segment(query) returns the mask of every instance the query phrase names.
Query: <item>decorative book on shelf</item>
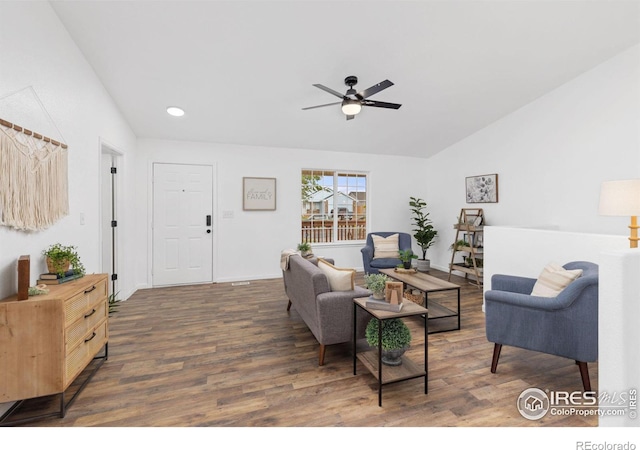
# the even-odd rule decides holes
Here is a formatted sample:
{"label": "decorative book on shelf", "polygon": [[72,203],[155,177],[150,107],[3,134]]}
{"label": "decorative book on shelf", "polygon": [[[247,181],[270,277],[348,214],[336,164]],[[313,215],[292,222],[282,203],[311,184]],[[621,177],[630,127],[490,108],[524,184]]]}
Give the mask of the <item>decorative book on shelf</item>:
{"label": "decorative book on shelf", "polygon": [[394,312],[398,312],[402,310],[403,305],[402,303],[396,304],[392,304],[384,300],[380,300],[369,297],[366,301],[366,307],[372,309],[376,309]]}
{"label": "decorative book on shelf", "polygon": [[70,276],[75,275],[74,269],[71,269],[67,271],[61,276],[56,273],[45,273],[40,275],[40,279],[43,280],[49,279],[53,280],[61,278],[65,278]]}
{"label": "decorative book on shelf", "polygon": [[38,284],[48,284],[46,285],[60,284],[75,280],[83,277],[85,275],[83,274],[71,274],[71,275],[60,278],[52,279],[44,279],[40,278],[38,281]]}

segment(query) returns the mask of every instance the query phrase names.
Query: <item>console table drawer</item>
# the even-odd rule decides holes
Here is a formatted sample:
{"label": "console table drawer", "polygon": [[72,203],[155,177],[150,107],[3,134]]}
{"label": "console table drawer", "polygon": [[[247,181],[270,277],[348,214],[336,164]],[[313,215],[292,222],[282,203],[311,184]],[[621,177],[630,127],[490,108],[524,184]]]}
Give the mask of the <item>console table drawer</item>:
{"label": "console table drawer", "polygon": [[67,328],[65,335],[65,341],[67,352],[74,348],[87,334],[95,328],[97,324],[104,320],[107,316],[108,312],[108,304],[102,301],[95,305],[79,319]]}
{"label": "console table drawer", "polygon": [[80,344],[68,354],[66,358],[65,389],[88,364],[107,341],[108,334],[107,327],[107,321],[105,320],[84,336]]}
{"label": "console table drawer", "polygon": [[96,304],[103,302],[107,295],[107,280],[103,279],[96,283],[88,286],[81,292],[73,297],[65,301],[65,323],[69,325],[91,311]]}

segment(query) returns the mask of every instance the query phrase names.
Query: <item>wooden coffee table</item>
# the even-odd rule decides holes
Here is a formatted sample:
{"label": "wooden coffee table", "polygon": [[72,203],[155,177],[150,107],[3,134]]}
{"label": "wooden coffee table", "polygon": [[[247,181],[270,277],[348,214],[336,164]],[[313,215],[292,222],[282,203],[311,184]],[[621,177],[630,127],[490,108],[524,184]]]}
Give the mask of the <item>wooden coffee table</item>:
{"label": "wooden coffee table", "polygon": [[[420,272],[410,273],[393,269],[380,269],[380,272],[395,280],[405,283],[405,288],[408,287],[419,290],[425,293],[425,306],[429,311],[428,320],[431,322],[451,318],[457,318],[457,327],[453,328],[430,330],[430,333],[435,333],[449,331],[460,330],[460,286],[456,284]],[[456,291],[457,295],[457,308],[455,311],[442,305],[436,301],[429,299],[429,294],[444,291]]]}

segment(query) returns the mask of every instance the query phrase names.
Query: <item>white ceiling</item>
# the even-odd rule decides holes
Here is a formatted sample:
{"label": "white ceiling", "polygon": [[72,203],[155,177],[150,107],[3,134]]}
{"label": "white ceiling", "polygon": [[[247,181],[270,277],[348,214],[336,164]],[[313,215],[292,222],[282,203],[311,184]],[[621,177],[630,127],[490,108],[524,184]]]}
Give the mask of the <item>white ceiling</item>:
{"label": "white ceiling", "polygon": [[[636,1],[359,1],[139,1],[51,1],[53,8],[106,87],[138,137],[383,154],[400,154],[427,158],[466,137],[626,49],[640,42],[640,3]],[[395,84],[370,99],[403,104],[399,110],[366,107],[354,120],[346,121],[338,105],[305,111],[301,108],[340,100],[311,85],[317,83],[345,93],[344,77],[355,74],[359,79],[357,91],[389,78]],[[164,110],[172,104],[186,109],[186,115],[178,119],[169,117]]]}

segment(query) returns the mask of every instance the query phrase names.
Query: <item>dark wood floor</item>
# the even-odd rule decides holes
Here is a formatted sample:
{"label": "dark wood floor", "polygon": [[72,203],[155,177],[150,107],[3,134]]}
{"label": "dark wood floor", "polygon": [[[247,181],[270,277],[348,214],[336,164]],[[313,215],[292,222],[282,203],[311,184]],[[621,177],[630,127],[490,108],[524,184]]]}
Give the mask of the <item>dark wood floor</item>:
{"label": "dark wood floor", "polygon": [[[317,366],[318,344],[295,310],[286,311],[287,301],[281,279],[251,281],[248,285],[234,286],[228,283],[139,290],[110,319],[109,359],[98,372],[64,418],[47,419],[28,425],[42,427],[103,426],[116,427],[382,427],[597,427],[597,417],[548,415],[539,421],[529,421],[520,416],[516,408],[516,398],[526,388],[575,391],[582,388],[577,366],[570,360],[508,347],[504,347],[497,373],[492,375],[489,370],[493,346],[485,338],[481,290],[457,276],[451,280],[462,285],[462,330],[429,335],[429,394],[424,395],[422,378],[386,386],[383,391],[383,408],[377,405],[377,382],[358,361],[358,374],[354,377],[349,345],[328,346],[325,366]],[[423,337],[421,321],[408,321],[414,337],[411,352],[421,357]],[[47,404],[57,405],[52,398],[28,403],[23,411],[28,413]],[[597,364],[591,364],[590,369],[593,387],[597,390]],[[433,270],[430,274],[447,279],[447,274]],[[362,284],[362,274],[358,275],[358,284]]]}

